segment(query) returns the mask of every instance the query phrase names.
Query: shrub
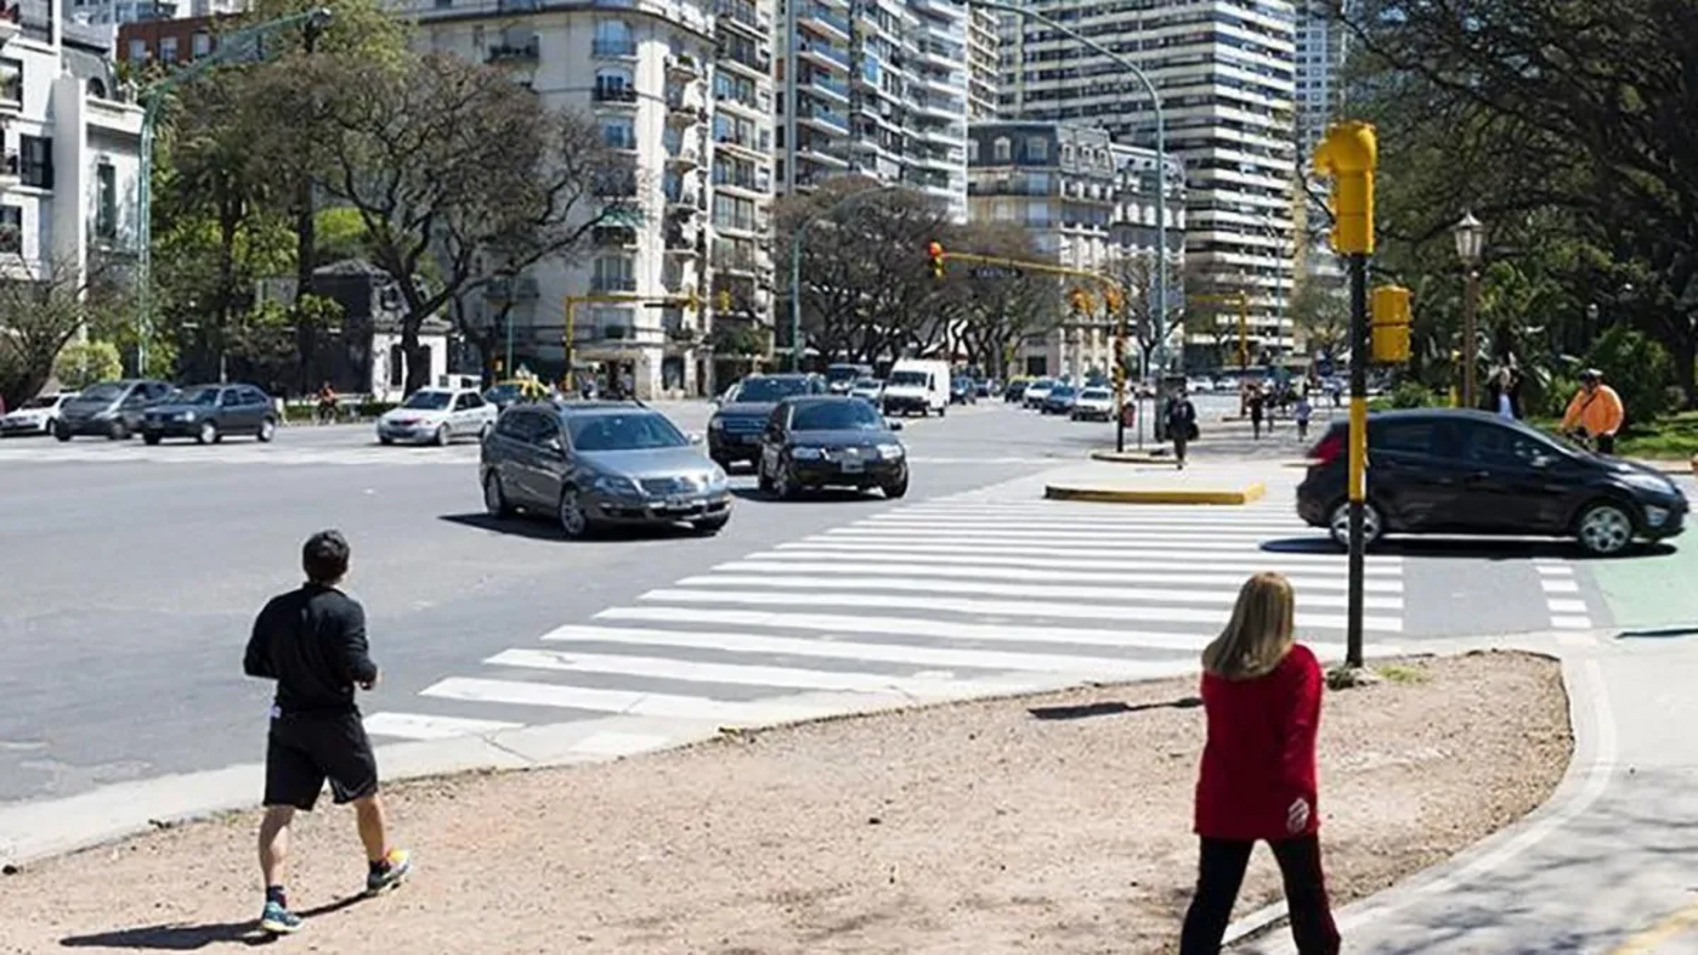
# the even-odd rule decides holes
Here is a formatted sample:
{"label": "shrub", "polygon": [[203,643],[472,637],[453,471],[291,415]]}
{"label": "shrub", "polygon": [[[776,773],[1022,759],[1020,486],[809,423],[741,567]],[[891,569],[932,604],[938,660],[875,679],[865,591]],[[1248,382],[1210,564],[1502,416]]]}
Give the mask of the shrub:
{"label": "shrub", "polygon": [[1417,381],[1406,381],[1398,384],[1389,395],[1389,405],[1393,408],[1418,408],[1439,405],[1438,396],[1433,391]]}
{"label": "shrub", "polygon": [[54,363],[54,374],[66,389],[79,391],[99,382],[120,378],[123,373],[122,359],[116,346],[111,342],[91,340],[71,343],[61,350]]}
{"label": "shrub", "polygon": [[[1646,423],[1669,410],[1669,390],[1674,384],[1673,364],[1667,351],[1658,343],[1639,331],[1619,325],[1610,329],[1595,342],[1586,359],[1588,366],[1602,370],[1606,380],[1621,396],[1630,428],[1634,423]],[[1571,389],[1563,399],[1564,404],[1573,393]]]}

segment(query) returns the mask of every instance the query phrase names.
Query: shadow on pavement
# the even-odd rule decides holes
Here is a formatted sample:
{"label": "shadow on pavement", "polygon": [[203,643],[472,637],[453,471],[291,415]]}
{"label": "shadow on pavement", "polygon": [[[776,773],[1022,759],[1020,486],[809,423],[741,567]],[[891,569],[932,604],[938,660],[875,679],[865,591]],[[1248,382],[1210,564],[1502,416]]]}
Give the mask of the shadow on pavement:
{"label": "shadow on pavement", "polygon": [[1028,709],[1029,714],[1039,720],[1050,721],[1083,719],[1091,717],[1132,713],[1158,709],[1187,709],[1202,706],[1202,700],[1197,697],[1183,697],[1176,700],[1133,705],[1118,701],[1107,701],[1088,704],[1064,706],[1034,707]]}
{"label": "shadow on pavement", "polygon": [[[247,921],[190,925],[171,923],[76,936],[69,936],[60,940],[60,946],[68,948],[110,948],[170,951],[195,951],[221,942],[260,947],[278,941],[279,937],[259,930],[256,919]],[[340,911],[366,899],[363,893],[345,897],[323,905],[295,913],[304,919],[310,919]]]}
{"label": "shadow on pavement", "polygon": [[[1617,555],[1602,557],[1586,555],[1575,542],[1558,539],[1529,541],[1486,538],[1415,538],[1393,537],[1382,540],[1368,550],[1370,555],[1428,558],[1474,559],[1492,561],[1523,560],[1538,558],[1557,558],[1576,561],[1610,561],[1671,554],[1677,549],[1666,543],[1641,544]],[[1274,539],[1262,542],[1261,549],[1268,552],[1298,554],[1340,554],[1343,550],[1325,536]]]}
{"label": "shadow on pavement", "polygon": [[872,500],[884,500],[882,492],[870,491],[859,491],[848,488],[830,488],[813,491],[806,491],[787,501],[781,500],[754,487],[734,487],[731,492],[733,496],[741,500],[772,504],[867,501]]}
{"label": "shadow on pavement", "polygon": [[1616,635],[1617,639],[1665,639],[1698,636],[1698,626],[1682,626],[1674,627],[1634,630],[1624,630]]}
{"label": "shadow on pavement", "polygon": [[[473,513],[453,515],[440,515],[438,519],[451,524],[502,534],[537,540],[567,541],[559,527],[544,515],[533,519],[522,515],[505,518],[496,518],[484,513]],[[596,529],[586,540],[591,541],[615,541],[659,538],[663,539],[696,537],[700,534],[688,525],[657,525],[643,526],[619,526]]]}

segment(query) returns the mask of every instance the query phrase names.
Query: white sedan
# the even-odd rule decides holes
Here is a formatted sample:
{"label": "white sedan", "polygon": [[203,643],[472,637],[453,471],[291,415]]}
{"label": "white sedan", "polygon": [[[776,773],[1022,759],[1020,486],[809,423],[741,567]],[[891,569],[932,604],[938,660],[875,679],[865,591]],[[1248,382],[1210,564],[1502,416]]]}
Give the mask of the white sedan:
{"label": "white sedan", "polygon": [[466,389],[424,388],[415,392],[400,405],[381,416],[376,426],[378,440],[385,446],[396,442],[417,443],[433,443],[444,446],[461,437],[481,438],[494,424],[499,414],[497,406],[485,400],[478,392]]}
{"label": "white sedan", "polygon": [[0,436],[29,435],[44,435],[52,433],[54,423],[58,420],[61,406],[68,400],[77,397],[75,392],[40,396],[25,403],[19,408],[0,418]]}
{"label": "white sedan", "polygon": [[853,382],[849,393],[853,396],[871,402],[877,407],[880,403],[885,383],[879,379],[868,377],[863,377]]}
{"label": "white sedan", "polygon": [[1070,412],[1071,421],[1092,420],[1109,421],[1113,419],[1114,400],[1113,393],[1109,388],[1097,386],[1084,388],[1075,401]]}

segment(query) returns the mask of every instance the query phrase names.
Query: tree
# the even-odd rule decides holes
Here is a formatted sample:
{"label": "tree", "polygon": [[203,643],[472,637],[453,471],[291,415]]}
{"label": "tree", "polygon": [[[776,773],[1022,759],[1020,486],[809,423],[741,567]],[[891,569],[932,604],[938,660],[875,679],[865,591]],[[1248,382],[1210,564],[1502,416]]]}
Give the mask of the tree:
{"label": "tree", "polygon": [[[1141,351],[1147,364],[1162,332],[1172,337],[1185,323],[1186,314],[1170,312],[1159,326],[1155,319],[1157,308],[1155,293],[1155,280],[1158,267],[1158,257],[1153,249],[1123,250],[1111,258],[1105,268],[1105,273],[1116,280],[1127,292],[1126,307],[1133,337]],[[1167,264],[1165,287],[1169,296],[1177,300],[1182,292],[1188,294],[1195,293],[1203,275],[1197,265],[1187,261],[1174,262],[1170,260]]]}
{"label": "tree", "polygon": [[11,274],[28,276],[0,280],[0,395],[10,408],[35,395],[51,376],[55,360],[79,331],[111,321],[114,315],[123,311],[124,298],[108,262],[93,261],[81,272],[70,261],[54,260],[32,271],[25,263],[12,265]]}
{"label": "tree", "polygon": [[[401,345],[408,358],[407,390],[427,384],[428,369],[419,340],[419,325],[455,298],[478,289],[500,275],[516,275],[542,259],[572,258],[588,246],[592,229],[607,221],[638,218],[645,198],[633,166],[603,145],[598,127],[588,117],[547,110],[532,92],[513,83],[504,73],[445,54],[425,54],[393,70],[381,64],[320,60],[303,64],[294,82],[316,88],[360,90],[361,94],[334,102],[332,135],[327,136],[325,189],[360,215],[374,263],[393,279],[404,304]],[[496,272],[482,268],[486,259],[499,263]],[[424,282],[434,266],[436,282]]]}
{"label": "tree", "polygon": [[[957,266],[951,283],[953,296],[959,298],[958,334],[971,362],[987,374],[1007,378],[1015,349],[1025,336],[1049,331],[1061,320],[1062,282],[1053,273],[1031,272],[1008,273],[996,268],[976,271],[970,266]],[[1042,259],[1033,246],[1030,232],[1013,225],[971,224],[956,231],[949,239],[951,247],[984,255],[1029,260]]]}
{"label": "tree", "polygon": [[1319,278],[1309,277],[1298,281],[1287,311],[1295,327],[1307,342],[1310,352],[1337,355],[1348,346],[1350,323],[1350,309],[1346,294],[1346,290]]}
{"label": "tree", "polygon": [[82,342],[71,342],[58,355],[53,366],[53,374],[65,388],[79,391],[98,382],[116,379],[123,375],[123,366],[121,357],[116,346],[106,341],[91,340]]}

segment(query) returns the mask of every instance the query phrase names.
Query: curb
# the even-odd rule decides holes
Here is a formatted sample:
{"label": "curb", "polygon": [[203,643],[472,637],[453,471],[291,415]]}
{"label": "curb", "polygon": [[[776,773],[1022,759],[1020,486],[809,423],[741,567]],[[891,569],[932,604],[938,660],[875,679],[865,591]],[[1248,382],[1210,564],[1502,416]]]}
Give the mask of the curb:
{"label": "curb", "polygon": [[1698,477],[1698,455],[1689,463],[1673,459],[1631,459],[1635,463],[1648,467],[1665,475],[1680,477],[1689,476]]}
{"label": "curb", "polygon": [[1094,450],[1088,453],[1091,460],[1102,462],[1125,464],[1158,464],[1172,466],[1176,460],[1164,450],[1154,451],[1135,451],[1120,452],[1105,450]]}
{"label": "curb", "polygon": [[1192,490],[1170,488],[1140,489],[1120,489],[1095,486],[1061,485],[1045,485],[1045,499],[1084,502],[1133,504],[1224,505],[1229,506],[1244,505],[1263,498],[1267,492],[1264,482],[1254,482],[1239,490],[1204,489]]}

